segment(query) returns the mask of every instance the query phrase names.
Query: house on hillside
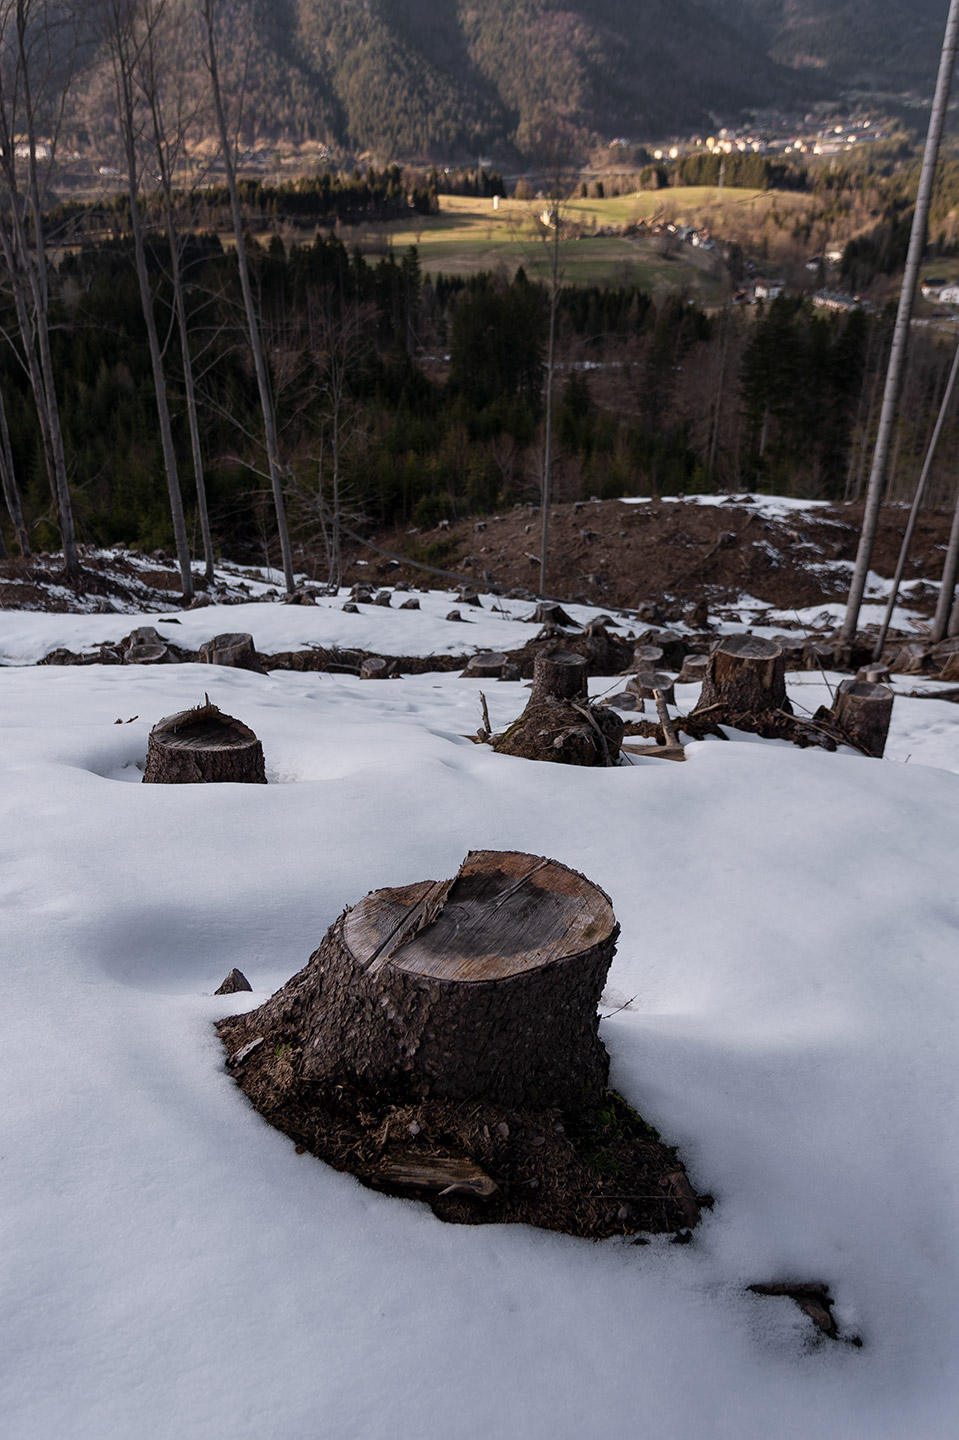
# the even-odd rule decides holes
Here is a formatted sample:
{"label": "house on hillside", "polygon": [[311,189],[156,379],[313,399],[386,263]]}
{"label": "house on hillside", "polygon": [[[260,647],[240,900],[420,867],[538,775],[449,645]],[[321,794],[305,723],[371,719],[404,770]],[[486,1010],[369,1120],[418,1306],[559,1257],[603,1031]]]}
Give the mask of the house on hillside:
{"label": "house on hillside", "polygon": [[815,307],[832,311],[847,313],[861,308],[859,298],[841,292],[822,290],[812,295],[812,302]]}
{"label": "house on hillside", "polygon": [[781,281],[763,280],[756,280],[754,287],[754,296],[757,301],[764,300],[773,300],[779,297],[784,291],[784,285]]}

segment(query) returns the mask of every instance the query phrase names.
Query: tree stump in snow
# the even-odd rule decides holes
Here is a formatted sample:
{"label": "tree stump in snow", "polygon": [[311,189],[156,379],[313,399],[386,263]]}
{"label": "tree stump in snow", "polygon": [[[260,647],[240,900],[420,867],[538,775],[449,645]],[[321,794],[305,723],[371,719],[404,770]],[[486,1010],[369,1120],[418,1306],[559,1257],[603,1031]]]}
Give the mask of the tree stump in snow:
{"label": "tree stump in snow", "polygon": [[530,617],[531,622],[554,628],[569,628],[576,629],[580,628],[577,624],[558,603],[550,602],[541,602],[537,606],[532,617]]}
{"label": "tree stump in snow", "polygon": [[150,733],[144,782],[172,784],[199,783],[266,783],[264,759],[261,743],[250,728],[234,718],[224,714],[206,698],[205,704],[160,720]]}
{"label": "tree stump in snow", "polygon": [[505,665],[509,664],[507,656],[504,652],[484,652],[471,657],[466,668],[462,674],[462,678],[500,679]]}
{"label": "tree stump in snow", "polygon": [[389,678],[390,667],[386,659],[378,656],[367,656],[361,662],[359,678],[364,679],[382,679]]}
{"label": "tree stump in snow", "polygon": [[873,757],[879,758],[883,755],[892,712],[894,696],[892,690],[884,685],[856,679],[846,679],[839,684],[832,710],[838,729],[860,748]]}
{"label": "tree stump in snow", "polygon": [[588,664],[586,658],[569,651],[556,650],[539,654],[535,657],[533,684],[530,703],[541,703],[548,699],[586,702],[588,692],[587,687]]}
{"label": "tree stump in snow", "polygon": [[693,715],[708,709],[716,711],[716,718],[727,719],[731,725],[744,716],[756,716],[781,710],[791,715],[791,706],[786,695],[784,661],[782,648],[770,640],[747,634],[724,637],[709,656],[700,697]]}
{"label": "tree stump in snow", "polygon": [[689,655],[684,659],[682,669],[676,683],[682,684],[695,683],[701,683],[705,678],[709,662],[709,656],[704,654]]}
{"label": "tree stump in snow", "polygon": [[493,738],[492,745],[497,752],[531,759],[586,766],[607,766],[617,762],[625,724],[613,709],[590,706],[588,699],[587,682],[588,663],[585,657],[568,651],[555,650],[538,654],[535,659],[532,691],[525,711],[504,734]]}
{"label": "tree stump in snow", "polygon": [[649,644],[643,644],[634,646],[631,668],[633,672],[656,670],[664,663],[664,653],[661,647]]}
{"label": "tree stump in snow", "polygon": [[123,664],[150,664],[167,663],[171,657],[166,643],[153,626],[145,626],[134,630],[131,634],[126,648],[123,653]]}
{"label": "tree stump in snow", "polygon": [[660,690],[667,704],[675,704],[674,680],[669,674],[647,670],[642,670],[627,681],[626,691],[644,700],[655,698],[655,692]]}
{"label": "tree stump in snow", "polygon": [[327,1092],[340,1084],[378,1096],[482,1099],[504,1105],[579,1110],[596,1103],[606,1086],[609,1060],[598,1034],[597,1007],[619,931],[608,896],[585,878],[553,860],[514,852],[470,852],[455,879],[375,891],[339,917],[305,967],[261,1008],[219,1023],[232,1058],[262,1037],[266,1053],[289,1054],[299,1082]]}
{"label": "tree stump in snow", "polygon": [[233,632],[219,635],[200,645],[198,654],[200,662],[244,669],[263,674],[265,671],[258,658],[251,635],[243,632]]}

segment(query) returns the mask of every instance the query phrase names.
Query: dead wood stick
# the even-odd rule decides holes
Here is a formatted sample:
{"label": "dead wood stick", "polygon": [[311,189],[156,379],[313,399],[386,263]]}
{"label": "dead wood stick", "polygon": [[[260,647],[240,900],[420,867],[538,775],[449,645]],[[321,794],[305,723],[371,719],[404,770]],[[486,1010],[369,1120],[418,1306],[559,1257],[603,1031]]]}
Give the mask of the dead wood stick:
{"label": "dead wood stick", "polygon": [[484,692],[480,691],[479,696],[481,703],[484,729],[488,737],[492,733],[492,729],[489,716],[486,698]]}
{"label": "dead wood stick", "polygon": [[611,767],[613,764],[606,738],[595,719],[587,708],[583,707],[571,701],[572,708],[584,716],[598,735],[605,760],[606,767]]}
{"label": "dead wood stick", "polygon": [[669,715],[667,705],[661,690],[655,689],[653,694],[667,744],[675,746],[680,744],[672,721]]}

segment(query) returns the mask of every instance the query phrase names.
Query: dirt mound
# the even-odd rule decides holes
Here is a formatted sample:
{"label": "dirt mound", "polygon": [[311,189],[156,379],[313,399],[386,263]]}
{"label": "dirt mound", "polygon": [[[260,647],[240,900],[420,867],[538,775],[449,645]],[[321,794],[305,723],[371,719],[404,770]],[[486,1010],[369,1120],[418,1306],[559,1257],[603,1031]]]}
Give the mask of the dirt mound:
{"label": "dirt mound", "polygon": [[[620,608],[658,607],[664,620],[676,620],[693,604],[733,605],[742,594],[757,596],[779,610],[845,600],[862,520],[862,507],[818,505],[776,513],[776,505],[763,505],[763,497],[738,498],[714,504],[653,500],[647,502],[595,501],[554,506],[552,513],[548,589],[566,600]],[[497,516],[454,522],[427,532],[391,531],[372,537],[381,549],[449,571],[486,588],[534,590],[539,580],[539,510],[523,505]],[[930,512],[920,517],[904,584],[908,604],[930,614],[935,594],[922,583],[938,579],[952,516],[944,512]],[[893,573],[908,512],[899,505],[883,509],[872,567],[882,577]],[[371,561],[369,551],[357,548],[351,557],[349,580],[388,575],[415,581],[424,572],[383,559]]]}

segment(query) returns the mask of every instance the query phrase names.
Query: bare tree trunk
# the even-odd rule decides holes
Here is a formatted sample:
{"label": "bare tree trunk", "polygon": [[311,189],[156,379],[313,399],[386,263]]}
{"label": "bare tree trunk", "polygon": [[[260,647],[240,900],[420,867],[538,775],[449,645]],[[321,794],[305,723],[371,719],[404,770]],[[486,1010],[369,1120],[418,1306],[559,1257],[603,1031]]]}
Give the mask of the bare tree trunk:
{"label": "bare tree trunk", "polygon": [[938,414],[917,485],[903,539],[887,606],[873,653],[873,660],[881,660],[887,634],[891,623],[912,541],[915,527],[941,434],[952,398],[959,370],[959,346],[957,346]]}
{"label": "bare tree trunk", "polygon": [[554,194],[551,216],[553,228],[552,243],[548,248],[550,272],[549,324],[546,375],[546,403],[542,484],[542,511],[540,577],[539,594],[545,599],[547,593],[547,577],[551,491],[553,383],[554,379],[556,321],[560,289],[559,250],[561,217],[558,200]]}
{"label": "bare tree trunk", "polygon": [[149,28],[156,23],[156,13],[151,6],[130,5],[124,0],[113,0],[105,16],[110,30],[106,37],[111,49],[118,111],[117,117],[125,154],[136,270],[149,348],[161,442],[183,598],[187,602],[194,594],[189,549],[172,432],[162,354],[158,334],[146,255],[142,218],[139,206],[139,168],[137,160],[137,122],[134,78]]}
{"label": "bare tree trunk", "polygon": [[930,119],[909,246],[901,292],[872,467],[870,475],[860,541],[850,589],[846,613],[840,633],[841,643],[848,645],[854,640],[879,519],[879,512],[885,487],[888,450],[900,392],[911,318],[924,246],[940,141],[947,110],[959,32],[959,0],[951,0],[943,42],[936,88]]}
{"label": "bare tree trunk", "polygon": [[215,16],[215,0],[202,0],[202,13],[207,45],[206,62],[210,75],[216,122],[219,135],[230,200],[241,288],[246,315],[248,335],[256,376],[263,419],[266,450],[287,594],[294,594],[295,584],[283,493],[283,472],[280,460],[274,404],[249,274],[242,215],[237,187],[233,148],[229,139],[218,68]]}
{"label": "bare tree trunk", "polygon": [[[158,165],[170,255],[170,263],[184,380],[184,390],[205,566],[205,577],[211,584],[215,577],[214,556],[199,430],[195,380],[189,340],[189,329],[184,289],[183,255],[177,227],[173,199],[171,154],[160,91],[156,28],[151,26],[140,65],[140,82],[151,114],[154,152]],[[177,133],[172,146],[173,153],[182,150],[182,133]]]}
{"label": "bare tree trunk", "polygon": [[22,556],[28,556],[30,552],[29,538],[22,511],[16,478],[5,405],[0,392],[0,482],[2,486],[4,498],[14,529],[18,548]]}
{"label": "bare tree trunk", "polygon": [[[0,45],[12,59],[11,70],[0,69],[0,179],[7,201],[5,216],[0,223],[0,244],[9,273],[26,367],[36,403],[48,477],[57,512],[66,577],[76,582],[80,570],[49,335],[48,277],[37,163],[37,96],[33,84],[38,68],[59,90],[57,106],[60,112],[72,74],[73,54],[64,59],[62,37],[52,38],[42,10],[38,19],[34,0],[15,0],[0,21]],[[24,135],[27,148],[27,171],[25,192],[19,177],[17,149],[22,153]],[[29,234],[28,213],[32,214],[33,242]],[[55,147],[56,135],[51,136],[51,153]]]}

